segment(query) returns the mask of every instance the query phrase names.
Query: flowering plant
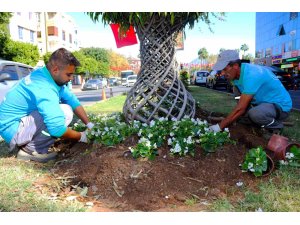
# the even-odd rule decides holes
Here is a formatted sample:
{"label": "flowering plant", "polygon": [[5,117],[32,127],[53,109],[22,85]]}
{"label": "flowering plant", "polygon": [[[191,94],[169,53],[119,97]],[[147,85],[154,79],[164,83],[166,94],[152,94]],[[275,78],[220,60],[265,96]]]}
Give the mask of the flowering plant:
{"label": "flowering plant", "polygon": [[289,152],[286,153],[286,156],[287,164],[291,166],[300,166],[300,148],[296,145],[292,145],[290,149],[289,148]]}
{"label": "flowering plant", "polygon": [[226,143],[230,142],[234,142],[229,139],[229,130],[225,128],[224,132],[210,132],[203,134],[200,138],[200,145],[204,150],[207,153],[215,152],[217,149],[219,147]]}
{"label": "flowering plant", "polygon": [[250,149],[248,153],[246,154],[245,159],[242,165],[242,169],[244,172],[249,171],[253,173],[256,177],[261,176],[262,176],[263,172],[267,171],[267,157],[266,153],[260,145],[259,147]]}

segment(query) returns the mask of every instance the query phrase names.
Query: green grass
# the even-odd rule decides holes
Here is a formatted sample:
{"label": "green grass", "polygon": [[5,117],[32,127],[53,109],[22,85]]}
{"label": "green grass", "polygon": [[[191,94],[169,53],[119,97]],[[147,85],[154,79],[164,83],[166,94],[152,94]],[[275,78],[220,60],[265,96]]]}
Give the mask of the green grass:
{"label": "green grass", "polygon": [[81,212],[86,210],[81,202],[68,202],[63,197],[54,201],[48,200],[52,193],[58,192],[60,184],[53,180],[49,182],[43,183],[44,188],[52,191],[48,193],[40,190],[38,185],[34,185],[37,180],[43,177],[50,172],[45,167],[39,168],[35,164],[18,161],[12,158],[0,158],[0,172],[1,176],[0,183],[0,212],[65,212]]}
{"label": "green grass", "polygon": [[109,114],[115,112],[122,112],[123,104],[124,104],[126,99],[126,95],[118,95],[120,96],[113,97],[108,99],[108,100],[97,103],[90,106],[86,106],[85,109],[88,113],[97,114]]}

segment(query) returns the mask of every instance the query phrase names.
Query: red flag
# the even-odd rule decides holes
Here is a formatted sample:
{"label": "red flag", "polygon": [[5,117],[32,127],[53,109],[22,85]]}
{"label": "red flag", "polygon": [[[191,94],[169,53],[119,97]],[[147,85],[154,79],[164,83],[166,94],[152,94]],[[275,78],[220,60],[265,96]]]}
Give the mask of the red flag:
{"label": "red flag", "polygon": [[123,34],[125,33],[120,34],[120,28],[119,24],[110,24],[116,42],[117,48],[120,48],[126,46],[133,45],[138,43],[137,40],[135,32],[133,26],[130,26],[129,30],[126,31],[126,35]]}

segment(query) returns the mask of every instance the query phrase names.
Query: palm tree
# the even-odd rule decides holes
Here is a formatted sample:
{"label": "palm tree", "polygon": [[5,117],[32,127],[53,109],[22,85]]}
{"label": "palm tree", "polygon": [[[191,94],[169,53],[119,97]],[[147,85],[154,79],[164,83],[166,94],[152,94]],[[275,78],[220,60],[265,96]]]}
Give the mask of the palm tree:
{"label": "palm tree", "polygon": [[198,58],[200,59],[201,63],[201,70],[203,65],[203,60],[207,59],[208,57],[208,52],[206,48],[201,48],[198,52]]}
{"label": "palm tree", "polygon": [[121,25],[121,31],[127,31],[130,25],[133,25],[139,39],[140,44],[141,68],[139,72],[137,81],[128,94],[123,108],[123,112],[127,122],[137,120],[148,123],[152,120],[162,117],[181,119],[184,116],[194,117],[195,111],[195,101],[192,96],[185,88],[183,84],[178,77],[178,72],[175,66],[175,45],[178,32],[183,31],[187,24],[190,29],[194,27],[195,22],[204,21],[210,28],[210,15],[217,17],[219,15],[223,16],[224,13],[195,12],[191,13],[185,12],[181,13],[172,13],[146,12],[142,13],[136,12],[111,12],[107,13],[101,12],[91,12],[87,13],[94,22],[98,22],[101,17],[104,24],[117,23]]}
{"label": "palm tree", "polygon": [[245,52],[249,50],[249,48],[247,44],[242,44],[240,48],[240,50],[244,51],[243,52],[243,54],[242,58],[244,58],[245,54]]}

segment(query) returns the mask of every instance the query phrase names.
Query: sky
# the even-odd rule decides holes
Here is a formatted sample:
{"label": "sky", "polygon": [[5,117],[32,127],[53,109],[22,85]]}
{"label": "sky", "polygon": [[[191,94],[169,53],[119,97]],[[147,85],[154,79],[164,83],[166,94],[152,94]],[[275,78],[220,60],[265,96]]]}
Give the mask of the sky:
{"label": "sky", "polygon": [[[242,44],[247,44],[249,48],[248,52],[254,56],[255,50],[255,12],[228,12],[225,17],[225,21],[221,21],[213,18],[213,25],[211,25],[213,33],[209,30],[207,25],[203,22],[197,23],[191,31],[187,26],[185,30],[186,38],[184,42],[184,50],[177,51],[176,57],[179,63],[188,63],[197,58],[197,53],[199,49],[205,47],[208,51],[209,54],[215,54],[219,53],[220,48],[231,49],[239,49]],[[109,25],[104,26],[103,22],[94,23],[87,15],[82,12],[77,12],[73,13],[69,13],[74,19],[79,29],[79,33],[82,47],[98,47],[111,49],[128,57],[129,56],[137,57],[139,53],[139,44],[118,48],[117,47],[111,29]]]}

